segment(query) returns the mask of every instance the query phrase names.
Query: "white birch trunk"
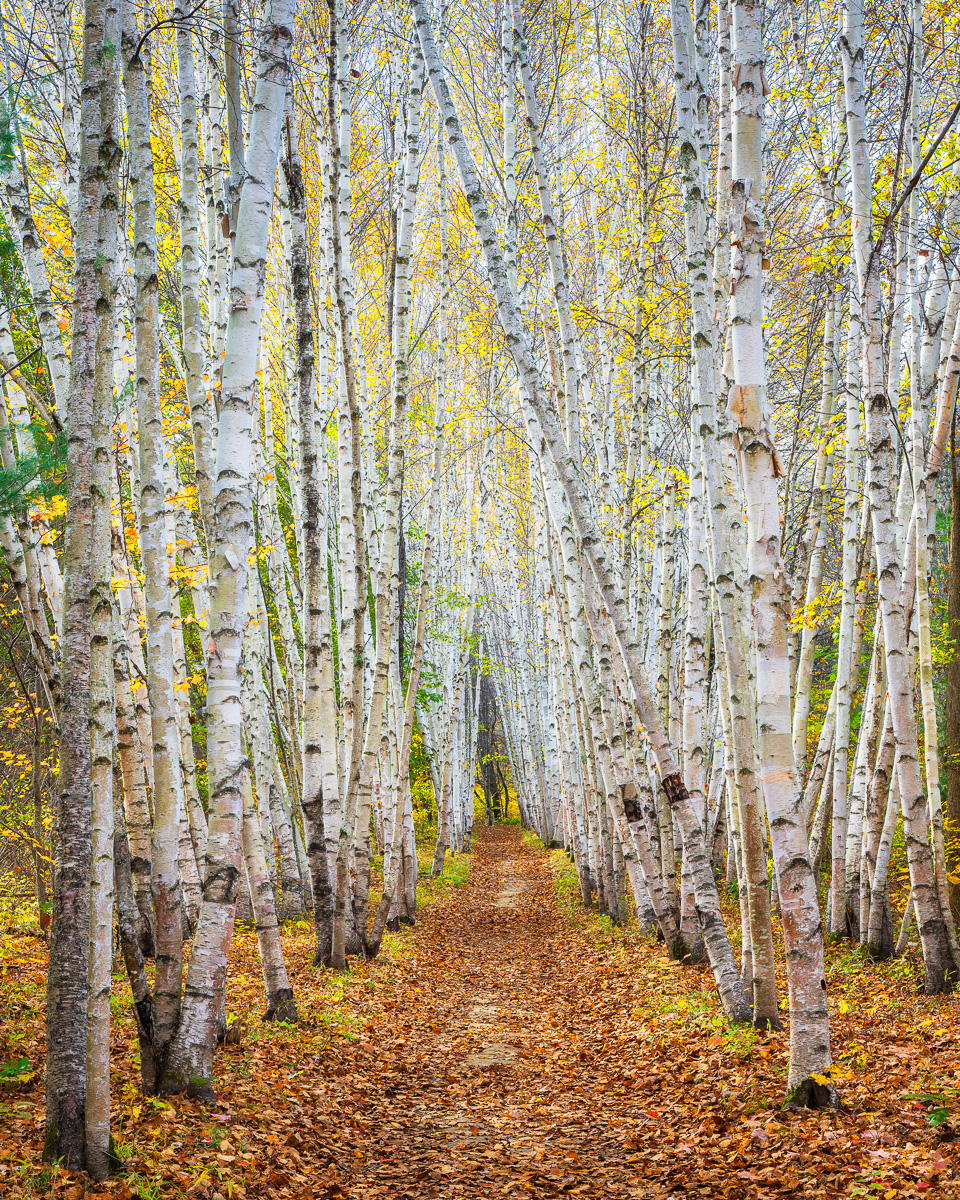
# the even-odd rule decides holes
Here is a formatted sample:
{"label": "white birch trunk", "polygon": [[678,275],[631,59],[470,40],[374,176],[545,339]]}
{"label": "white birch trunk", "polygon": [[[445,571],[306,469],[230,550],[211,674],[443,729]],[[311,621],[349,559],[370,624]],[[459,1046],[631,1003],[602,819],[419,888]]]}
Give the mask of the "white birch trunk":
{"label": "white birch trunk", "polygon": [[239,194],[217,443],[214,535],[211,568],[210,638],[207,649],[208,725],[208,774],[211,805],[202,909],[194,938],[180,1024],[166,1067],[162,1091],[209,1095],[220,1003],[238,888],[245,765],[241,713],[241,645],[252,534],[251,440],[268,234],[290,64],[293,14],[291,0],[277,0],[265,15],[259,42],[257,77],[244,177]]}
{"label": "white birch trunk", "polygon": [[916,717],[913,708],[913,682],[907,661],[908,626],[905,613],[893,489],[897,439],[883,376],[882,339],[883,316],[880,302],[878,248],[872,233],[872,185],[865,115],[863,15],[860,0],[846,0],[841,39],[852,184],[851,238],[861,296],[864,344],[864,403],[866,423],[867,492],[870,499],[891,712],[897,748],[896,761],[913,898],[924,958],[925,990],[932,995],[946,988],[950,954],[928,840],[926,805],[920,770]]}
{"label": "white birch trunk", "polygon": [[139,476],[139,528],[145,592],[147,643],[146,679],[149,704],[154,819],[151,861],[157,960],[150,1039],[150,1061],[141,1065],[146,1090],[159,1087],[166,1053],[180,1018],[182,974],[182,901],[178,851],[182,797],[172,645],[173,602],[167,551],[165,461],[161,400],[159,392],[160,320],[157,289],[156,218],[149,96],[149,43],[142,44],[134,10],[125,6],[122,45],[129,152],[129,175],[133,202],[135,359],[135,394],[138,420]]}

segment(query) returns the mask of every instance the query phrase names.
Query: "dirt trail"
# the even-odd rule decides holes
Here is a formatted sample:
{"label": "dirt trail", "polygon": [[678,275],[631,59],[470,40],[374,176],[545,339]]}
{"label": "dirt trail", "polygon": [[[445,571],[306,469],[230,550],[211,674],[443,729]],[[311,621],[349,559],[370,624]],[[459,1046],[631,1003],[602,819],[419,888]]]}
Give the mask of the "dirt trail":
{"label": "dirt trail", "polygon": [[[479,830],[468,884],[440,907],[427,909],[409,940],[412,957],[398,964],[375,963],[365,967],[376,990],[362,1042],[351,1052],[343,1079],[328,1078],[319,1132],[315,1114],[303,1120],[304,1148],[327,1160],[328,1196],[361,1200],[519,1196],[662,1199],[692,1196],[757,1200],[781,1196],[825,1197],[867,1195],[914,1197],[955,1194],[954,1150],[925,1126],[924,1114],[906,1115],[898,1098],[868,1100],[888,1113],[856,1111],[828,1114],[781,1111],[787,1059],[786,1035],[741,1035],[752,1046],[745,1058],[716,1032],[719,1010],[709,972],[669,964],[658,946],[599,934],[593,920],[575,928],[559,905],[547,856],[523,845],[517,828]],[[335,1096],[350,1133],[329,1139],[330,1102]]]}
{"label": "dirt trail", "polygon": [[[780,1109],[786,1078],[787,1037],[724,1029],[709,972],[668,963],[661,947],[604,929],[581,909],[573,924],[558,902],[547,856],[524,845],[515,827],[478,830],[468,883],[422,911],[419,923],[379,959],[338,975],[311,968],[312,933],[305,922],[284,932],[285,947],[304,1021],[298,1026],[263,1025],[253,1016],[263,1005],[255,933],[238,931],[227,996],[231,1011],[249,1016],[248,1035],[217,1057],[215,1106],[178,1098],[168,1106],[139,1098],[132,1019],[122,1014],[114,1031],[114,1114],[127,1171],[85,1200],[451,1200],[507,1197],[678,1200],[680,1196],[758,1200],[774,1197],[885,1196],[885,1200],[960,1195],[958,1152],[952,1126],[930,1129],[925,1112],[902,1098],[918,1078],[950,1081],[950,1096],[960,1091],[954,1000],[918,1001],[905,985],[889,993],[891,1008],[876,1016],[877,990],[857,1001],[867,1014],[836,1018],[835,1056],[858,1072],[843,1085],[847,1110],[838,1114],[786,1113]],[[82,1187],[62,1176],[51,1192],[41,1185],[42,1089],[36,1088],[7,1109],[7,1139],[0,1134],[0,1196],[80,1200]],[[23,1052],[42,1062],[42,1009],[36,1008]],[[870,1051],[864,1050],[864,1026],[873,1029]],[[43,982],[38,958],[35,994]]]}
{"label": "dirt trail", "polygon": [[625,1195],[639,1183],[623,1157],[623,1097],[615,1095],[610,1077],[599,1072],[597,1056],[583,1044],[584,1025],[577,1019],[584,1001],[596,996],[598,981],[571,970],[570,951],[579,939],[559,909],[547,859],[524,848],[516,828],[484,829],[477,839],[469,884],[457,894],[455,903],[427,913],[414,935],[417,962],[430,973],[410,1012],[402,1002],[392,1011],[396,1037],[382,1026],[370,1037],[399,1058],[397,1080],[379,1110],[383,1163],[369,1164],[362,1177],[351,1180],[354,1195],[447,1196],[490,1196],[503,1193]]}

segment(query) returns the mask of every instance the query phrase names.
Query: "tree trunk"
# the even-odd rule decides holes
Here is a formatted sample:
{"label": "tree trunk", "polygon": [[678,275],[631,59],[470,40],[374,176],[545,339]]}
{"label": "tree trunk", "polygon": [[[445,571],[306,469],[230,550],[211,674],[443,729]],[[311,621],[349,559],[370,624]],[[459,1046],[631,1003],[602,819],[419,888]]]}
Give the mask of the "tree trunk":
{"label": "tree trunk", "polygon": [[103,194],[100,171],[100,154],[115,129],[104,129],[101,106],[112,64],[103,47],[109,39],[110,21],[106,0],[84,0],[79,199],[74,254],[74,282],[67,426],[68,434],[65,486],[67,509],[64,544],[64,612],[60,645],[63,697],[60,721],[59,767],[52,833],[53,869],[51,941],[47,985],[45,1161],[57,1161],[69,1170],[81,1170],[85,1162],[86,1040],[91,863],[91,798],[90,717],[92,534],[94,516],[93,467],[96,373],[99,229]]}
{"label": "tree trunk", "polygon": [[173,660],[173,602],[167,550],[165,456],[159,374],[160,322],[157,274],[157,233],[151,131],[149,43],[142,43],[133,5],[124,5],[122,45],[129,152],[129,172],[134,214],[133,230],[134,252],[135,392],[138,416],[140,549],[144,573],[147,640],[147,692],[149,700],[154,817],[151,860],[153,905],[156,923],[156,971],[150,1030],[152,1066],[143,1065],[144,1082],[159,1086],[165,1054],[179,1023],[182,979],[182,899],[178,848],[183,804]]}
{"label": "tree trunk", "polygon": [[180,1023],[170,1049],[161,1089],[166,1094],[182,1092],[210,1096],[217,1027],[239,881],[245,759],[241,725],[242,635],[248,577],[248,555],[253,542],[252,495],[250,472],[251,441],[270,218],[288,84],[294,14],[292,0],[278,0],[266,16],[260,33],[257,74],[245,171],[239,193],[217,445],[213,552],[210,557],[211,589],[210,635],[207,654],[208,715],[208,775],[211,806],[202,907],[193,942]]}
{"label": "tree trunk", "polygon": [[[951,518],[949,552],[949,576],[947,605],[948,637],[952,645],[951,654],[946,670],[945,752],[944,760],[947,777],[947,822],[948,834],[947,849],[949,874],[960,881],[960,474],[957,470],[955,443],[951,437]],[[956,920],[960,920],[960,882],[950,882],[950,904]]]}
{"label": "tree trunk", "polygon": [[[97,1181],[104,1181],[117,1160],[112,1148],[110,1129],[110,1033],[114,898],[114,766],[116,722],[113,676],[112,504],[114,469],[112,446],[113,410],[113,351],[115,338],[119,217],[119,169],[121,154],[118,102],[118,61],[115,51],[103,76],[100,93],[101,144],[100,149],[101,194],[96,264],[98,268],[91,488],[93,507],[91,527],[90,740],[92,818],[85,1115],[87,1172]],[[116,48],[120,41],[121,25],[119,0],[108,0],[104,20],[104,43]]]}

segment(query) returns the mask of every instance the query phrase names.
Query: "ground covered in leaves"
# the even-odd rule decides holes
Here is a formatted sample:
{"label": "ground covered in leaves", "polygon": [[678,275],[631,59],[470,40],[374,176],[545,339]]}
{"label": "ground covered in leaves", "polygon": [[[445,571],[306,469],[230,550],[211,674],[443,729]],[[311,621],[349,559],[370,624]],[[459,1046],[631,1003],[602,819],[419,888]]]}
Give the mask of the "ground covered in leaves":
{"label": "ground covered in leaves", "polygon": [[218,1104],[143,1099],[137,1088],[136,1040],[124,981],[115,982],[115,1131],[125,1171],[99,1190],[81,1177],[41,1167],[44,944],[9,931],[4,935],[0,1019],[0,1196],[114,1197],[276,1200],[398,1198],[585,1197],[960,1196],[960,1161],[949,1114],[960,1086],[955,1000],[919,997],[911,959],[882,967],[863,963],[847,950],[831,948],[829,983],[844,1110],[835,1114],[783,1112],[787,1036],[724,1029],[708,972],[669,964],[660,948],[579,908],[560,852],[550,856],[511,826],[479,831],[470,863],[453,863],[445,882],[430,887],[418,926],[391,939],[379,960],[337,975],[309,968],[310,932],[306,925],[289,929],[284,942],[303,1022],[297,1027],[264,1025],[255,936],[240,931],[228,996],[243,1038],[217,1056]]}

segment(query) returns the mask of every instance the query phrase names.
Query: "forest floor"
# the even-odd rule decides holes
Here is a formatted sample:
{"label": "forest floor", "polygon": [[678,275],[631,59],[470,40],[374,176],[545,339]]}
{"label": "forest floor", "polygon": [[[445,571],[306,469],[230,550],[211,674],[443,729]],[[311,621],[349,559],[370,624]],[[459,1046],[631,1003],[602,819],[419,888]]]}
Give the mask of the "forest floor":
{"label": "forest floor", "polygon": [[830,1114],[784,1111],[787,1035],[725,1029],[708,972],[669,964],[661,948],[579,907],[560,853],[550,856],[512,826],[479,830],[469,864],[459,859],[440,888],[432,884],[417,927],[392,937],[378,960],[336,975],[309,968],[310,930],[305,923],[284,935],[301,1013],[299,1026],[264,1025],[255,936],[240,932],[228,992],[231,1011],[249,1014],[240,1043],[217,1054],[218,1104],[143,1099],[136,1086],[136,1041],[123,980],[116,979],[114,1044],[115,1128],[126,1171],[99,1189],[80,1176],[41,1169],[42,1093],[32,1074],[42,1062],[43,945],[37,940],[4,934],[0,1006],[0,1063],[20,1063],[0,1097],[0,1195],[210,1200],[403,1200],[510,1197],[620,1197],[929,1196],[960,1196],[960,1159],[949,1117],[935,1129],[929,1122],[931,1107],[950,1109],[960,1089],[956,1000],[919,998],[908,964],[871,965],[831,947],[829,981],[844,1110]]}

